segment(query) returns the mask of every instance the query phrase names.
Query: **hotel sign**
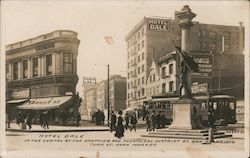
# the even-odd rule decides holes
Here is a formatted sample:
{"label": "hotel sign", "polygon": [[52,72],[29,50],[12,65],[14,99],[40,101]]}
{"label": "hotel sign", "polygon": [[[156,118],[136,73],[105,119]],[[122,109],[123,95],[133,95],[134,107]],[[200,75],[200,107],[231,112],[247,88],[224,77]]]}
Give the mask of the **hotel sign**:
{"label": "hotel sign", "polygon": [[198,77],[211,78],[213,74],[213,58],[212,54],[200,54],[195,53],[191,54],[194,60],[198,65],[199,72],[193,72],[192,75],[194,77]]}
{"label": "hotel sign", "polygon": [[169,31],[170,29],[169,30],[170,26],[170,20],[166,19],[149,19],[148,25],[148,29],[150,30],[159,31]]}

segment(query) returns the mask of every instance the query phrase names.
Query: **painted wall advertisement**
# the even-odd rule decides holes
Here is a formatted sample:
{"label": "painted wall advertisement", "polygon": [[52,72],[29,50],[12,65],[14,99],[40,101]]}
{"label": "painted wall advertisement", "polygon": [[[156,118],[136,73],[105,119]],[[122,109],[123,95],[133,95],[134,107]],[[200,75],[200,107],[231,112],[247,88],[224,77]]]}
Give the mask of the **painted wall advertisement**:
{"label": "painted wall advertisement", "polygon": [[170,25],[170,20],[168,19],[149,19],[148,24],[148,28],[149,30],[158,31],[169,31]]}
{"label": "painted wall advertisement", "polygon": [[194,60],[198,65],[199,72],[196,72],[192,73],[192,76],[195,77],[200,77],[211,78],[213,75],[213,55],[211,54],[201,54],[193,53],[192,56]]}

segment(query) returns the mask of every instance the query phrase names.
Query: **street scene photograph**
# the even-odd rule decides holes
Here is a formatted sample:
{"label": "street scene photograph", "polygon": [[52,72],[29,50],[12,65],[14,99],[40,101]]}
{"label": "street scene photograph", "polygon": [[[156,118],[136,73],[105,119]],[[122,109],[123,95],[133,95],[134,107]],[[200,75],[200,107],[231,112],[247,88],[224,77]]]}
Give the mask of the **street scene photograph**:
{"label": "street scene photograph", "polygon": [[76,157],[80,158],[97,157],[181,157],[194,158],[202,157],[206,158],[227,157],[245,158],[249,157],[249,99],[249,53],[249,1],[134,1],[59,1],[1,1],[1,37],[2,41],[1,68],[1,115],[3,119],[1,127],[1,152],[0,157],[12,158],[27,157]]}

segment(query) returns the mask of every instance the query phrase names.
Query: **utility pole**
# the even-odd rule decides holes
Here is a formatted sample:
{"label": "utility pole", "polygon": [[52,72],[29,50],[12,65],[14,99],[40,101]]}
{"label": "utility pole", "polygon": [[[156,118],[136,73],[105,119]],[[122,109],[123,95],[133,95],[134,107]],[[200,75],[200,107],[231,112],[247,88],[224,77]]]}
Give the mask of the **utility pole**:
{"label": "utility pole", "polygon": [[107,101],[108,115],[108,125],[109,127],[110,119],[110,109],[109,96],[109,63],[107,66]]}

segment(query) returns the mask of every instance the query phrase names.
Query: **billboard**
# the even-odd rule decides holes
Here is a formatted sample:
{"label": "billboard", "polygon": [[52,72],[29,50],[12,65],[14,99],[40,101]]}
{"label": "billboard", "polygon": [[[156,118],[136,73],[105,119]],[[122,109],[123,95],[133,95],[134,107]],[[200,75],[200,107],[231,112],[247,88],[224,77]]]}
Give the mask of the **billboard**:
{"label": "billboard", "polygon": [[192,77],[197,77],[212,78],[213,74],[213,55],[211,54],[203,54],[193,53],[191,54],[194,60],[198,65],[199,72],[192,72]]}
{"label": "billboard", "polygon": [[148,28],[149,30],[158,31],[169,31],[170,29],[170,20],[168,19],[151,19],[151,17],[148,21]]}

